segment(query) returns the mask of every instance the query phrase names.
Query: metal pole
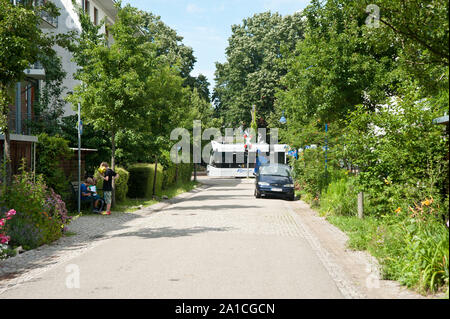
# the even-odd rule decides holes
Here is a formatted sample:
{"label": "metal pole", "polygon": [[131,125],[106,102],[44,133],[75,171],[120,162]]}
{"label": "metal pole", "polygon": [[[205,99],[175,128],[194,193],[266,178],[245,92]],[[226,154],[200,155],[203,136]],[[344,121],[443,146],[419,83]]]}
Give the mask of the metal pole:
{"label": "metal pole", "polygon": [[358,195],[358,217],[361,219],[365,218],[364,217],[364,193],[362,192],[361,191]]}
{"label": "metal pole", "polygon": [[78,205],[78,214],[80,214],[81,210],[81,134],[80,130],[81,118],[81,105],[79,101],[78,103],[78,201],[77,199]]}

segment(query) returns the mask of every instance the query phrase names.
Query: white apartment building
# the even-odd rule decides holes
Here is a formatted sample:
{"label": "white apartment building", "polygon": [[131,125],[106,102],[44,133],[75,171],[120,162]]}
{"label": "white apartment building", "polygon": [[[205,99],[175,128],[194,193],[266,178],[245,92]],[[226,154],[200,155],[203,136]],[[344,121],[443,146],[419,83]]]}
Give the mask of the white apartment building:
{"label": "white apartment building", "polygon": [[[49,17],[44,14],[42,17],[41,29],[45,32],[59,33],[63,34],[72,31],[76,31],[81,32],[81,25],[74,7],[72,0],[34,0],[38,2],[52,1],[60,10],[60,16],[56,18]],[[84,11],[88,13],[93,23],[98,24],[104,19],[106,19],[105,25],[99,31],[104,34],[108,32],[106,26],[114,24],[117,12],[115,5],[115,0],[76,0],[76,2]],[[76,63],[72,62],[72,54],[67,50],[57,46],[55,50],[62,60],[62,66],[67,75],[63,85],[66,89],[65,94],[72,91],[78,83],[73,76],[77,69]],[[27,77],[40,81],[45,80],[45,71],[40,63],[35,63],[30,69],[25,71]],[[66,104],[65,109],[65,116],[69,116],[75,114],[70,104]],[[19,0],[11,0],[14,1],[21,1]]]}
{"label": "white apartment building", "polygon": [[[102,19],[106,19],[106,25],[110,25],[114,24],[117,12],[117,11],[114,5],[115,1],[113,0],[76,0],[77,4],[83,8],[89,15],[93,24],[99,24]],[[71,0],[51,0],[56,6],[60,8],[60,15],[53,26],[57,29],[52,32],[61,33],[66,33],[75,30],[81,32],[81,26],[73,4]],[[57,47],[56,50],[58,54],[62,59],[63,68],[67,74],[66,78],[63,84],[66,88],[66,93],[71,92],[78,83],[73,76],[77,69],[77,65],[73,62],[71,53],[64,49]],[[72,108],[72,105],[68,104],[65,107],[65,116],[75,115],[75,112]],[[100,31],[105,34],[107,31],[104,25]]]}
{"label": "white apartment building", "polygon": [[[36,63],[28,69],[24,71],[26,77],[20,82],[16,83],[13,92],[13,104],[10,105],[10,110],[8,127],[10,131],[12,164],[14,174],[18,171],[22,158],[25,158],[29,168],[34,167],[36,155],[36,143],[38,143],[38,137],[31,135],[31,130],[26,126],[26,122],[33,119],[34,115],[34,106],[46,75],[43,67],[40,63]],[[59,33],[65,33],[76,30],[81,31],[81,26],[73,4],[71,0],[34,0],[34,4],[38,5],[47,1],[52,1],[56,6],[60,8],[60,16],[57,18],[53,18],[43,12],[40,27],[44,32]],[[76,0],[76,3],[90,15],[92,23],[100,23],[105,17],[107,26],[114,24],[117,13],[113,0]],[[55,46],[55,50],[62,59],[62,66],[67,74],[63,84],[66,89],[64,94],[73,91],[78,82],[74,78],[74,74],[77,69],[77,65],[73,62],[71,53],[66,50]],[[64,116],[75,115],[71,104],[66,104],[64,109],[65,113]],[[4,136],[0,133],[0,163],[3,156],[3,152]],[[12,4],[17,5],[24,0],[10,0]],[[108,33],[104,25],[99,32]]]}

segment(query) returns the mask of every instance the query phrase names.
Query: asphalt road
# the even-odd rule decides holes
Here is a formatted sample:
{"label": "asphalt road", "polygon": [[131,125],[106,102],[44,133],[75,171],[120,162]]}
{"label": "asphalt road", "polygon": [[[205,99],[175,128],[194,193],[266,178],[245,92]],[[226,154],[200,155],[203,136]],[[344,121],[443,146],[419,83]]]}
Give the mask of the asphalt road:
{"label": "asphalt road", "polygon": [[298,204],[276,199],[255,199],[253,195],[254,188],[253,181],[241,180],[203,179],[209,187],[189,198],[155,213],[128,220],[115,230],[102,235],[101,240],[84,252],[57,264],[32,278],[3,292],[0,298],[185,298],[204,299],[285,298],[289,299],[330,298],[341,298],[348,297],[342,290],[309,237],[291,206]]}

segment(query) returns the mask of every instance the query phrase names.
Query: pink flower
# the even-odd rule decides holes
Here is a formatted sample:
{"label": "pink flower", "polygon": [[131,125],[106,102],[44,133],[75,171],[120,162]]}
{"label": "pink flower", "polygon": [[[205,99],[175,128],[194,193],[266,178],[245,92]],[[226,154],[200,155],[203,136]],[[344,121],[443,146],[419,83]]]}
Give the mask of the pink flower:
{"label": "pink flower", "polygon": [[10,238],[10,236],[6,236],[2,234],[0,236],[0,243],[3,244],[7,244],[9,242]]}
{"label": "pink flower", "polygon": [[7,214],[6,212],[6,217],[11,217],[15,215],[16,215],[17,212],[16,211],[12,209],[13,210],[10,210]]}
{"label": "pink flower", "polygon": [[0,219],[0,226],[4,226],[6,222],[6,219],[2,218],[4,219]]}

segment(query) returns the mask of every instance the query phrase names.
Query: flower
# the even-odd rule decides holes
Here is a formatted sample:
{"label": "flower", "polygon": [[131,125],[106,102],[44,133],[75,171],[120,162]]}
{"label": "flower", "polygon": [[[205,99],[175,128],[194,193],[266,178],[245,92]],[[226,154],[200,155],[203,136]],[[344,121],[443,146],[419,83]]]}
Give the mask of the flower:
{"label": "flower", "polygon": [[10,236],[5,236],[4,234],[0,234],[0,243],[3,244],[8,244],[8,243],[10,240]]}
{"label": "flower", "polygon": [[433,202],[432,198],[431,200],[427,199],[426,200],[422,202],[422,206],[430,206]]}
{"label": "flower", "polygon": [[398,215],[402,210],[402,208],[400,207],[396,210],[395,211]]}

